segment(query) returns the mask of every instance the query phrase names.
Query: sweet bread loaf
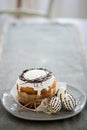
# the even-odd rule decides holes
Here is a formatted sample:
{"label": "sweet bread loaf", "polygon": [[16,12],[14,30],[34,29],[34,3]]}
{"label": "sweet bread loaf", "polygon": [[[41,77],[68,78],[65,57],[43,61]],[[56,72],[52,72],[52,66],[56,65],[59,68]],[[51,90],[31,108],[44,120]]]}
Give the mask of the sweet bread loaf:
{"label": "sweet bread loaf", "polygon": [[[16,84],[17,89],[18,93],[18,98],[19,102],[20,102],[24,105],[28,103],[28,102],[32,102],[36,101],[36,102],[44,98],[53,96],[54,94],[55,96],[56,88],[56,80],[53,74],[51,74],[53,73],[47,70],[48,69],[40,68],[32,68],[30,69],[24,70],[20,76],[19,76],[17,81]],[[36,104],[38,104],[37,102]]]}

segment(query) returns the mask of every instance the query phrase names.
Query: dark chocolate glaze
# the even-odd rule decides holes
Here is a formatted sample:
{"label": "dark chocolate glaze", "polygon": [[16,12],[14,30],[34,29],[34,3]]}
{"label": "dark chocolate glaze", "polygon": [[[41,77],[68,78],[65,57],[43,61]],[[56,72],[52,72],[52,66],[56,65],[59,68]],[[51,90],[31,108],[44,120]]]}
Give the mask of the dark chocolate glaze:
{"label": "dark chocolate glaze", "polygon": [[[25,82],[26,83],[41,83],[51,78],[52,76],[52,72],[49,71],[49,70],[42,68],[32,68],[24,70],[20,76],[19,75],[19,79]],[[24,76],[24,75],[27,71],[31,71],[32,70],[43,70],[47,73],[46,74],[45,76],[40,76],[39,78],[31,79],[26,79]]]}

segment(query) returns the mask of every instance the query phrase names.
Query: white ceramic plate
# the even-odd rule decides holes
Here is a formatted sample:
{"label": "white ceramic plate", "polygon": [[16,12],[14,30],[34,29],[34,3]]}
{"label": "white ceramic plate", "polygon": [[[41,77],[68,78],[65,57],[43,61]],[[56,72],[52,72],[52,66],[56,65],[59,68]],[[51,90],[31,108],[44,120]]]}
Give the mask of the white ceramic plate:
{"label": "white ceramic plate", "polygon": [[1,100],[3,105],[8,112],[17,117],[20,118],[28,120],[35,120],[42,121],[57,120],[66,119],[72,117],[76,115],[82,111],[86,103],[86,96],[83,92],[78,89],[71,86],[72,85],[67,85],[67,88],[70,94],[71,93],[73,95],[76,100],[77,105],[76,106],[74,110],[75,111],[60,111],[59,113],[55,114],[51,114],[51,115],[43,113],[44,112],[34,112],[29,110],[25,108],[24,109],[24,110],[19,112],[18,109],[19,105],[14,99],[10,93],[9,91],[5,92],[3,95]]}

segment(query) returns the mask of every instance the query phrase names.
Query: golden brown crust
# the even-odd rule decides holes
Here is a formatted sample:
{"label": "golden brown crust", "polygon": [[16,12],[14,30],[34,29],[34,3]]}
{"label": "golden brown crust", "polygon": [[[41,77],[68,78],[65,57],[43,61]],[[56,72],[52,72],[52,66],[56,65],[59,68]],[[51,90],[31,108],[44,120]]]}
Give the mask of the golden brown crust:
{"label": "golden brown crust", "polygon": [[30,108],[35,108],[39,105],[40,105],[41,102],[43,98],[42,96],[32,95],[30,95],[24,92],[18,92],[18,100],[21,104]]}
{"label": "golden brown crust", "polygon": [[32,94],[33,96],[33,94],[37,95],[37,90],[36,92],[33,88],[29,87],[24,88],[26,87],[21,87],[20,90],[22,92],[26,92],[28,94]]}
{"label": "golden brown crust", "polygon": [[26,87],[21,87],[19,92],[19,89],[18,91],[19,86],[17,84],[18,96],[18,100],[21,104],[25,105],[28,104],[27,107],[32,108],[34,108],[38,106],[38,104],[39,106],[42,100],[43,99],[47,97],[49,97],[55,94],[56,90],[56,80],[54,80],[53,84],[50,86],[49,86],[48,90],[44,89],[43,88],[40,95],[37,95],[37,91],[36,91],[32,88],[28,87],[24,88]]}
{"label": "golden brown crust", "polygon": [[[45,97],[50,96],[53,94],[54,94],[56,87],[56,81],[55,79],[53,83],[51,86],[50,85],[48,90],[44,89],[42,89],[41,94],[41,95]],[[29,87],[23,87],[23,85],[20,89],[21,92],[24,92],[31,95],[37,95],[37,91],[32,88],[28,86]],[[18,85],[17,83],[17,87],[18,89]]]}

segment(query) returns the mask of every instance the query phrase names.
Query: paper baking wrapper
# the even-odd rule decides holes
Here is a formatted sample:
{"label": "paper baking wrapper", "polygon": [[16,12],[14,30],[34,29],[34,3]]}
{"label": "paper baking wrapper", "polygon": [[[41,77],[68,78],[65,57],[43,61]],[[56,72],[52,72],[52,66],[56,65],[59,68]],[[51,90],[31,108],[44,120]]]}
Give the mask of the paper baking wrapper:
{"label": "paper baking wrapper", "polygon": [[[50,113],[47,107],[48,98],[44,98],[46,99],[43,99],[40,105],[35,109],[26,108],[32,111],[42,111],[42,112],[50,114]],[[19,102],[17,97],[18,95],[18,94],[15,84],[14,87],[11,89],[10,93],[14,99],[18,104],[22,106]],[[63,87],[67,88],[67,83],[63,82],[57,82],[57,91],[59,87],[60,88]]]}

